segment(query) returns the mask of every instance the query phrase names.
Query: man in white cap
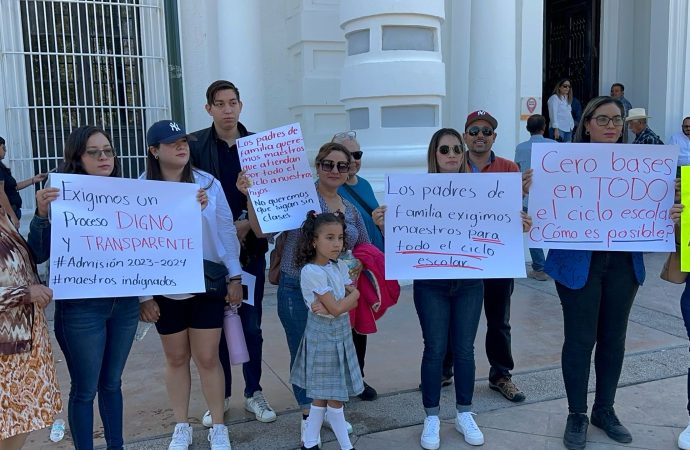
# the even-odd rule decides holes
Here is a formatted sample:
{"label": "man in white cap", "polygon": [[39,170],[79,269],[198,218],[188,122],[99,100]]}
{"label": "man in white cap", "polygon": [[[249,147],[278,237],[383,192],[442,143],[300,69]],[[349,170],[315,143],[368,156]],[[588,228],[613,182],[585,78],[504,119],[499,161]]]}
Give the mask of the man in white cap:
{"label": "man in white cap", "polygon": [[632,144],[645,144],[664,145],[663,141],[659,137],[659,136],[650,129],[647,124],[647,120],[650,116],[646,115],[646,112],[644,108],[631,108],[625,120],[628,125],[630,130],[634,133],[636,137]]}

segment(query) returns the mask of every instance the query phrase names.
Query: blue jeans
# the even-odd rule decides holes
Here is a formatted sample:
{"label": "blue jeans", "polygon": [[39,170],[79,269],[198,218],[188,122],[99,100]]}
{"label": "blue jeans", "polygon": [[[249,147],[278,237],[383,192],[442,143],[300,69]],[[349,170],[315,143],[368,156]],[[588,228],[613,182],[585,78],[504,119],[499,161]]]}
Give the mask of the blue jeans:
{"label": "blue jeans", "polygon": [[443,364],[449,337],[452,343],[455,382],[456,408],[458,412],[471,412],[475,375],[474,343],[482,310],[483,294],[483,280],[467,280],[414,280],[413,297],[423,334],[424,346],[421,368],[422,400],[427,415],[438,415],[440,410],[440,395]]}
{"label": "blue jeans", "polygon": [[93,449],[93,403],[97,393],[99,410],[104,427],[107,449],[123,449],[123,401],[121,387],[121,378],[132,344],[137,327],[139,315],[139,305],[137,297],[105,298],[75,300],[59,300],[55,302],[55,336],[64,355],[70,375],[71,383],[68,406],[68,421],[76,450]]}
{"label": "blue jeans", "polygon": [[[292,368],[300,343],[304,334],[307,320],[308,312],[301,290],[299,278],[290,277],[283,272],[281,272],[279,285],[277,293],[277,309],[278,315],[285,332],[290,354],[290,367]],[[306,390],[293,384],[292,387],[294,396],[301,409],[308,409],[312,401],[306,394]]]}
{"label": "blue jeans", "polygon": [[[680,302],[682,315],[686,329],[689,338],[690,340],[690,277],[687,278],[685,288],[681,296]],[[688,401],[687,408],[690,415],[690,367],[688,371],[687,388]]]}
{"label": "blue jeans", "polygon": [[532,262],[531,266],[533,271],[544,271],[545,257],[543,249],[539,248],[528,248],[531,256]]}
{"label": "blue jeans", "polygon": [[[568,132],[559,129],[559,138],[558,142],[571,142],[572,135],[572,131]],[[549,136],[550,138],[555,140],[554,132],[555,128],[549,128]]]}
{"label": "blue jeans", "polygon": [[[243,331],[250,359],[247,363],[243,363],[243,375],[245,382],[244,397],[252,397],[254,392],[262,390],[260,383],[262,372],[262,354],[263,340],[261,327],[262,313],[262,301],[264,293],[265,277],[265,258],[259,257],[253,259],[242,269],[255,276],[256,280],[253,306],[243,303],[238,312],[242,323]],[[225,398],[231,397],[232,388],[232,374],[228,350],[224,334],[222,331],[219,348],[219,355],[225,376]]]}

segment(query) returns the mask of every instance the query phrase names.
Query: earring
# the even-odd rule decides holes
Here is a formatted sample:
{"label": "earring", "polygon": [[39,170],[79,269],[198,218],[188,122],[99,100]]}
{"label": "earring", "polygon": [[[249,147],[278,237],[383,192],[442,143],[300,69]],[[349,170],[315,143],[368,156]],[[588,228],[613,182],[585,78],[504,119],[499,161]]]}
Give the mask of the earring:
{"label": "earring", "polygon": [[157,161],[159,159],[159,155],[158,154],[154,154],[154,157]]}
{"label": "earring", "polygon": [[585,130],[585,134],[588,135],[590,134],[589,130]]}

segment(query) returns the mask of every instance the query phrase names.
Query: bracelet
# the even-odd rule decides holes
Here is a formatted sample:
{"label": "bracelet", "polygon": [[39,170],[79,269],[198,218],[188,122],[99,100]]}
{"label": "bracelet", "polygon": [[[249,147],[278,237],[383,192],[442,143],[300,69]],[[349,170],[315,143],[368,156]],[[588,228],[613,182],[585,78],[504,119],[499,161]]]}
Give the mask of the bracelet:
{"label": "bracelet", "polygon": [[227,280],[226,284],[241,284],[241,279],[229,279],[231,280]]}

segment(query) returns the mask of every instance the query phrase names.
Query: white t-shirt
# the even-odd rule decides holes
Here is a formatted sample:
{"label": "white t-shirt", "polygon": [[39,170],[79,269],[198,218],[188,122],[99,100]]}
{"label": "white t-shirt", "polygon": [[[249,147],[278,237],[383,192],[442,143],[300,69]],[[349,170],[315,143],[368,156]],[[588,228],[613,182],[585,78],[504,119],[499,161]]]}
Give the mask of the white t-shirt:
{"label": "white t-shirt", "polygon": [[[333,292],[334,297],[338,302],[346,296],[345,286],[352,284],[349,274],[349,270],[346,262],[339,260],[336,262],[331,261],[323,266],[315,264],[307,264],[301,269],[300,282],[302,294],[306,305],[311,313],[311,307],[316,299],[316,294],[322,295],[328,292]],[[333,318],[334,316],[327,314],[322,316]]]}
{"label": "white t-shirt", "polygon": [[668,144],[673,145],[678,145],[680,149],[678,161],[678,166],[685,165],[690,165],[690,138],[683,133],[679,132],[672,135],[669,140]]}

